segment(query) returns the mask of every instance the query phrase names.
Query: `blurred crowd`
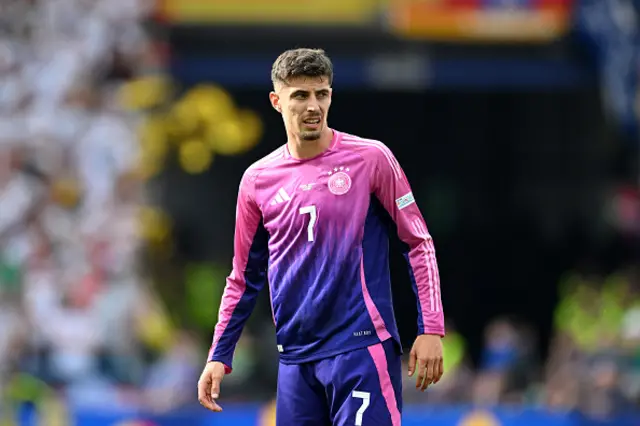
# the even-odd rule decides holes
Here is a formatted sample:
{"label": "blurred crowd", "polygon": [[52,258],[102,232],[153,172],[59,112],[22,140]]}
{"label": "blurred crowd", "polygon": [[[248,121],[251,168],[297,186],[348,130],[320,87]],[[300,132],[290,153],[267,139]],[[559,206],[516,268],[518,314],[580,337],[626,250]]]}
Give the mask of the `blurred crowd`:
{"label": "blurred crowd", "polygon": [[149,402],[158,407],[170,407],[191,396],[182,392],[184,382],[190,385],[203,358],[191,337],[183,333],[167,338],[171,328],[152,288],[144,280],[137,261],[142,244],[139,229],[139,211],[147,196],[136,170],[138,144],[136,130],[141,116],[123,108],[119,99],[120,87],[135,76],[153,72],[159,63],[143,24],[153,5],[141,0],[18,0],[0,2],[0,421],[12,409],[7,401],[38,398],[45,388],[51,394],[60,389],[74,404],[116,407]]}
{"label": "blurred crowd", "polygon": [[[578,410],[592,417],[604,418],[637,409],[640,404],[640,265],[636,262],[627,264],[610,274],[597,273],[590,268],[571,271],[559,282],[560,300],[555,311],[553,335],[546,359],[540,359],[537,332],[530,325],[510,318],[498,318],[486,327],[483,349],[479,360],[473,367],[465,353],[464,337],[451,328],[445,342],[445,368],[447,372],[443,382],[433,388],[428,400],[434,402],[470,402],[482,405],[521,404],[547,407],[551,409],[568,412]],[[407,392],[404,397],[409,401],[417,401],[415,392]]]}

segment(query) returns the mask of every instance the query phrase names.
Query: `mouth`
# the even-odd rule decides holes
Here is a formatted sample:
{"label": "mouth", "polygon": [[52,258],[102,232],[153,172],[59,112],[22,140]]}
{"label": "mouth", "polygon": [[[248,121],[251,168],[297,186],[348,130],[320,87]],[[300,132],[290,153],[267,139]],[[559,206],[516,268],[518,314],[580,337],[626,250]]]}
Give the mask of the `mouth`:
{"label": "mouth", "polygon": [[305,128],[315,129],[319,128],[321,122],[321,118],[319,117],[315,117],[313,118],[308,118],[302,121]]}

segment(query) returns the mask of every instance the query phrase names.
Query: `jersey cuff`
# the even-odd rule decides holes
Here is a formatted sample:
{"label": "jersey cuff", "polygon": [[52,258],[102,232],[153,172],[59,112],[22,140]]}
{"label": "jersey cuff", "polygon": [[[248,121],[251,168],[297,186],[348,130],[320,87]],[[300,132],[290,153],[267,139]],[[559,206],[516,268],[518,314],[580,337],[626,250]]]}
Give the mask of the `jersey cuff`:
{"label": "jersey cuff", "polygon": [[441,337],[445,337],[445,330],[441,328],[436,328],[438,329],[426,329],[420,333],[417,334],[419,335],[437,335]]}
{"label": "jersey cuff", "polygon": [[225,374],[230,374],[232,371],[232,363],[229,361],[218,356],[213,356],[209,358],[207,362],[219,362],[223,364],[225,368]]}

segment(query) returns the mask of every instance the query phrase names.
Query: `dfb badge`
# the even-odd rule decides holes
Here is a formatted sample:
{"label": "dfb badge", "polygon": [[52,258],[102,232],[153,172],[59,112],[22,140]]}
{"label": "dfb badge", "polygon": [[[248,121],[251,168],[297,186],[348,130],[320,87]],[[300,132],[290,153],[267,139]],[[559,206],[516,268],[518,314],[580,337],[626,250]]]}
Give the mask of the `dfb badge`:
{"label": "dfb badge", "polygon": [[342,171],[338,171],[337,173],[332,173],[328,180],[328,187],[331,193],[338,195],[344,195],[350,190],[352,182],[350,176],[346,173]]}

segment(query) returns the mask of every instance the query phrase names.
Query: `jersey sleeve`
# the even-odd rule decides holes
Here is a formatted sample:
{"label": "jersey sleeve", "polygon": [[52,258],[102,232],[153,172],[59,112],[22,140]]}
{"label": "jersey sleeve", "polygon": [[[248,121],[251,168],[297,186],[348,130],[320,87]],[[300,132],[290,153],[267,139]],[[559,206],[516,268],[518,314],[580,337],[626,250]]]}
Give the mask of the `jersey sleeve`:
{"label": "jersey sleeve", "polygon": [[424,219],[417,205],[413,194],[404,172],[392,152],[381,143],[375,154],[376,158],[372,181],[374,193],[391,217],[396,226],[398,236],[406,248],[404,256],[408,263],[410,276],[417,299],[418,311],[418,333],[444,336],[445,332],[440,290],[440,279],[433,240],[428,230]]}
{"label": "jersey sleeve", "polygon": [[227,278],[219,310],[218,321],[215,327],[213,340],[208,357],[208,361],[219,361],[225,365],[227,374],[231,372],[233,354],[245,324],[256,304],[258,294],[267,281],[268,252],[268,235],[263,225],[262,214],[254,199],[252,178],[246,173],[241,182],[237,201],[233,264],[231,273]]}

